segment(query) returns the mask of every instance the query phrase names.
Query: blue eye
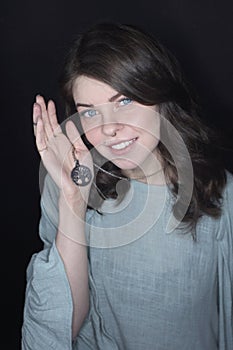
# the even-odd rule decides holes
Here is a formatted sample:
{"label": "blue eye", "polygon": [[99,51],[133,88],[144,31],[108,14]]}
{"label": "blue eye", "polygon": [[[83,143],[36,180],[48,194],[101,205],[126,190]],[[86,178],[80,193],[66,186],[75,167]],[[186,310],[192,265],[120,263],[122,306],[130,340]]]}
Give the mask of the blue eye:
{"label": "blue eye", "polygon": [[91,118],[97,115],[98,113],[98,111],[94,109],[88,109],[90,110],[85,110],[79,113],[80,116],[82,117]]}
{"label": "blue eye", "polygon": [[132,104],[132,100],[129,98],[125,97],[123,98],[119,101],[119,105],[121,106],[125,106],[130,104],[131,102]]}

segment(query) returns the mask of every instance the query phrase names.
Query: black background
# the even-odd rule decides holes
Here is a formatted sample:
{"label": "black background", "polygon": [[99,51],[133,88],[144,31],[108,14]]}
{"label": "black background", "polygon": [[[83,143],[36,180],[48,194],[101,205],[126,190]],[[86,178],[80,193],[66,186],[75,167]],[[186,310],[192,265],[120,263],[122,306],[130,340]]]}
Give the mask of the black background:
{"label": "black background", "polygon": [[204,118],[206,122],[222,132],[225,147],[229,148],[223,152],[224,161],[228,170],[233,171],[232,151],[233,147],[233,106],[232,102],[233,84],[233,1],[184,0],[124,1],[43,1],[9,1],[1,3],[0,19],[1,47],[1,80],[1,148],[1,213],[3,213],[1,221],[1,307],[4,329],[1,333],[0,344],[5,349],[20,349],[20,335],[23,313],[26,267],[32,254],[42,248],[38,237],[39,205],[40,194],[39,187],[39,168],[40,160],[35,148],[31,122],[31,109],[35,95],[39,93],[56,101],[58,108],[58,114],[62,117],[63,110],[59,97],[58,80],[64,56],[70,44],[78,33],[97,21],[111,19],[126,23],[136,24],[153,33],[176,55],[189,79],[199,94],[204,112]]}

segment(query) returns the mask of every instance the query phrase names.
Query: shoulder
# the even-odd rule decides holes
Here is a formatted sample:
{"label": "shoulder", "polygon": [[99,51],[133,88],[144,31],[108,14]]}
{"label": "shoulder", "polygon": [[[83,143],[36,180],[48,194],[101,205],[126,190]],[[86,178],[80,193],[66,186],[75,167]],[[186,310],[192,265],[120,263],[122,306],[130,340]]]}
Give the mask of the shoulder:
{"label": "shoulder", "polygon": [[233,239],[233,199],[233,174],[227,171],[226,172],[226,184],[222,194],[222,212],[220,220],[220,225],[217,237],[218,240],[220,240],[227,236],[231,236],[231,239]]}
{"label": "shoulder", "polygon": [[[44,183],[41,198],[41,207],[43,212],[47,213],[47,216],[51,218],[54,223],[58,224],[58,214],[59,216],[58,209],[58,205],[60,193],[60,190],[52,178],[49,174],[46,174],[44,181]],[[90,221],[95,212],[95,210],[88,209],[86,215],[86,221]]]}
{"label": "shoulder", "polygon": [[223,191],[222,196],[222,207],[223,213],[228,210],[233,211],[233,174],[227,171],[226,172],[226,184]]}
{"label": "shoulder", "polygon": [[58,206],[59,194],[59,189],[49,174],[46,174],[43,185],[42,189],[40,205],[41,205],[41,216],[39,226],[39,233],[40,237],[45,244],[45,246],[51,245],[57,233],[57,230],[59,218]]}
{"label": "shoulder", "polygon": [[41,198],[42,205],[43,204],[47,205],[47,203],[52,203],[57,205],[59,197],[59,193],[60,191],[58,187],[49,174],[46,174],[44,181]]}
{"label": "shoulder", "polygon": [[227,178],[226,184],[223,195],[224,195],[224,198],[228,198],[229,200],[229,196],[232,196],[233,194],[233,174],[228,171],[226,171],[226,180]]}

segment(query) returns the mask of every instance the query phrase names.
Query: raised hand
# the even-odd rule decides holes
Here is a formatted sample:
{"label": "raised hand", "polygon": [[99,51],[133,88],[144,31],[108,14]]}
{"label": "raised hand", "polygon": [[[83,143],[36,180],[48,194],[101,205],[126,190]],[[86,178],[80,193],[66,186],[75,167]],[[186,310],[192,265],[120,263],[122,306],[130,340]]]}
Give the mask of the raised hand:
{"label": "raised hand", "polygon": [[74,155],[79,160],[80,164],[86,166],[91,169],[93,175],[93,165],[92,158],[87,148],[84,144],[74,123],[69,120],[66,124],[66,131],[67,137],[63,132],[57,120],[55,104],[51,99],[46,106],[43,96],[38,95],[33,107],[33,118],[34,132],[36,139],[36,145],[44,165],[50,175],[65,196],[70,197],[82,192],[82,195],[87,201],[91,183],[88,185],[82,188],[76,185],[71,178],[71,172],[75,165]]}

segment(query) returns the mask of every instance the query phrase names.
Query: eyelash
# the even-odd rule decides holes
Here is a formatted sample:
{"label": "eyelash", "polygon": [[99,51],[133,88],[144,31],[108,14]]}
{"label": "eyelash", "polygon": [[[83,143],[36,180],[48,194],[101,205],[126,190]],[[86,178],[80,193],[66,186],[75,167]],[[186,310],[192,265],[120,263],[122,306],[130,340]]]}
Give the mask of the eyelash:
{"label": "eyelash", "polygon": [[123,105],[127,105],[133,102],[132,101],[131,99],[127,97],[124,97],[122,98],[118,101],[117,100],[118,103],[122,102],[126,100],[129,100],[130,102],[126,104]]}
{"label": "eyelash", "polygon": [[[83,111],[82,110],[79,114],[81,118],[82,117],[90,118],[94,117],[99,114],[98,111],[99,110],[92,109],[88,109]],[[119,100],[115,102],[119,105],[116,106],[122,107],[123,105],[123,107],[128,105],[132,103],[134,101],[132,100],[131,99],[127,97],[124,97]],[[97,112],[93,115],[91,116],[86,114],[90,113],[88,112],[93,112],[93,111]],[[121,106],[121,102],[126,101],[126,100],[130,102],[122,105]]]}
{"label": "eyelash", "polygon": [[98,111],[94,109],[89,109],[87,110],[82,111],[79,113],[80,117],[92,118],[92,117],[96,116],[97,113],[93,116],[89,116],[91,115],[87,116],[86,114],[93,111],[97,112]]}

